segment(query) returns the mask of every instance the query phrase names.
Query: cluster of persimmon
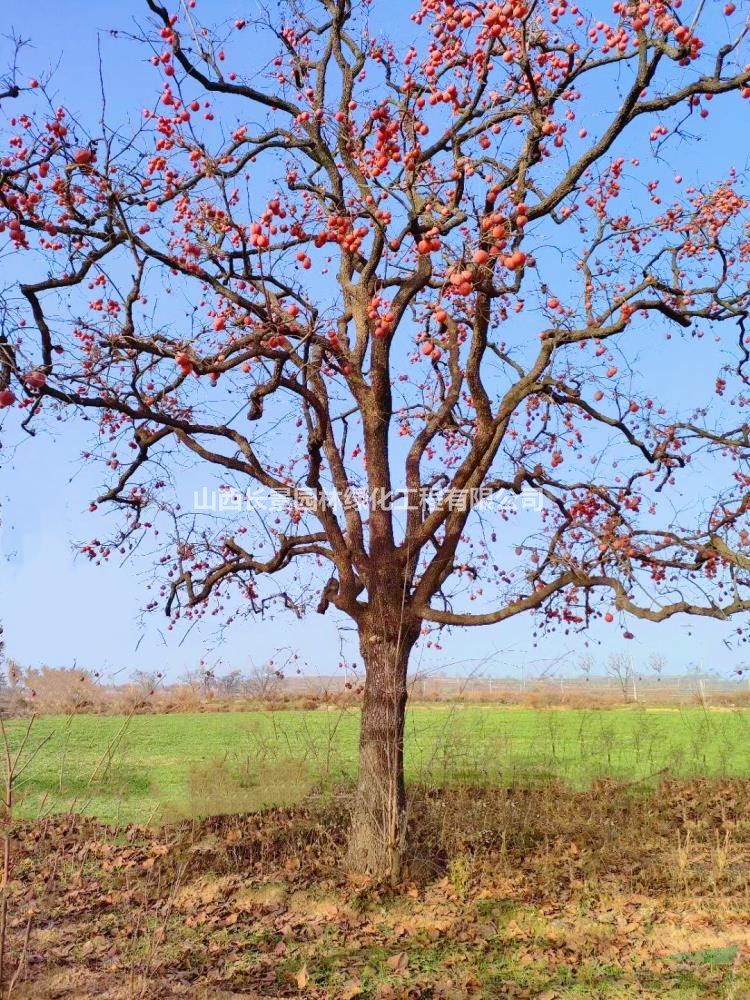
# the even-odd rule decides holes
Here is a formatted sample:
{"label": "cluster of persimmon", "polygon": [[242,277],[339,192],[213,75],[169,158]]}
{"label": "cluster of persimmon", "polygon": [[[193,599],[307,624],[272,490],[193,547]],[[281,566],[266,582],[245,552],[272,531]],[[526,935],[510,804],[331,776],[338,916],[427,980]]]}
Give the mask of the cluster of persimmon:
{"label": "cluster of persimmon", "polygon": [[689,238],[684,241],[680,252],[689,257],[705,250],[708,254],[714,252],[722,230],[735,219],[744,217],[748,210],[748,200],[735,190],[736,174],[733,172],[727,182],[719,186],[709,193],[695,192],[692,202],[694,212],[681,224],[675,227],[676,231],[689,234]]}
{"label": "cluster of persimmon", "polygon": [[346,216],[330,215],[327,220],[326,228],[316,235],[314,242],[315,248],[321,248],[328,243],[338,244],[346,253],[356,254],[360,249],[363,241],[367,236],[369,232],[367,225],[362,225],[355,227],[352,219]]}
{"label": "cluster of persimmon", "polygon": [[394,331],[396,318],[391,308],[391,303],[378,294],[372,297],[368,311],[368,316],[371,322],[373,330],[373,335],[377,338],[385,338]]}
{"label": "cluster of persimmon", "polygon": [[[524,3],[515,3],[507,2],[502,4],[486,4],[486,13],[483,19],[483,23],[489,36],[496,39],[502,37],[508,30],[514,21],[520,21],[529,11]],[[448,31],[453,31],[458,26],[453,15],[448,16],[448,10],[443,13],[446,18],[445,25]],[[565,0],[562,0],[559,6],[560,11],[565,9]],[[468,27],[462,20],[461,27]],[[556,7],[555,17],[559,16]]]}
{"label": "cluster of persimmon", "polygon": [[[704,43],[678,15],[683,0],[667,3],[656,0],[617,0],[611,7],[619,22],[612,25],[600,18],[587,27],[588,42],[599,46],[604,54],[612,52],[625,54],[631,45],[638,46],[642,33],[652,26],[667,40],[673,41],[678,49],[678,60],[682,66],[698,58]],[[483,2],[468,4],[439,0],[423,0],[420,11],[412,17],[419,24],[430,18],[435,36],[445,46],[461,32],[468,32],[481,20],[481,32],[477,40],[479,48],[489,40],[507,42],[516,37],[529,12],[527,4],[516,2]],[[577,4],[568,5],[567,0],[547,0],[550,24],[555,27],[569,14],[578,28],[586,27],[586,19]],[[731,1],[724,6],[725,16],[731,16],[737,8]],[[503,57],[506,61],[514,61],[514,54],[506,47]],[[549,61],[551,52],[538,54],[543,61]]]}
{"label": "cluster of persimmon", "polygon": [[439,361],[442,355],[442,350],[432,339],[426,339],[421,344],[421,352],[422,356],[429,358],[433,361]]}
{"label": "cluster of persimmon", "polygon": [[371,158],[370,174],[374,178],[380,176],[388,167],[390,163],[400,163],[402,158],[399,131],[399,121],[390,119],[387,107],[381,106],[372,110],[370,117],[378,126],[375,138],[375,148]]}
{"label": "cluster of persimmon", "polygon": [[[417,250],[419,254],[424,256],[433,253],[440,252],[441,244],[438,227],[433,227],[424,234],[419,240],[416,245]],[[393,243],[393,249],[397,249],[399,245],[397,241]]]}

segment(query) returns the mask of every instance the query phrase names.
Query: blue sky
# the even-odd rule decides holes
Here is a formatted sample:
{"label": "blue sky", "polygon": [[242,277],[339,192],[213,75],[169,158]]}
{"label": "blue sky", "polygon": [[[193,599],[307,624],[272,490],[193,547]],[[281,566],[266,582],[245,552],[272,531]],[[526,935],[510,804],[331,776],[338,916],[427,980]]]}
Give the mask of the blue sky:
{"label": "blue sky", "polygon": [[[75,553],[74,543],[106,532],[105,514],[87,512],[88,504],[99,489],[98,471],[87,466],[78,458],[87,441],[80,428],[69,422],[46,430],[37,440],[17,439],[17,447],[5,449],[0,470],[0,606],[8,654],[25,664],[79,665],[113,674],[134,669],[166,670],[173,677],[196,666],[201,659],[243,669],[288,649],[297,650],[315,672],[334,672],[341,640],[350,659],[358,659],[348,622],[311,614],[301,623],[283,614],[272,620],[242,619],[218,636],[210,622],[188,632],[166,632],[167,619],[159,613],[140,618],[140,610],[147,600],[148,563],[96,567]],[[118,4],[95,4],[92,0],[36,1],[31,20],[27,1],[5,0],[0,18],[0,34],[15,28],[35,44],[22,57],[22,78],[56,66],[54,82],[64,103],[85,118],[98,109],[99,77],[97,46],[102,45],[110,119],[130,113],[136,117],[154,95],[155,77],[147,68],[134,72],[146,53],[126,41],[109,38],[107,28],[131,29],[146,6],[136,0],[118,0]],[[475,670],[503,675],[516,670],[521,662],[550,660],[567,653],[569,670],[588,640],[601,662],[609,652],[625,650],[644,663],[652,652],[663,653],[674,671],[699,662],[726,674],[746,658],[742,648],[730,651],[723,642],[732,629],[714,622],[681,619],[654,626],[639,622],[635,641],[625,643],[611,626],[594,627],[587,636],[552,636],[534,645],[532,621],[518,618],[505,625],[457,632],[441,637],[442,651],[416,652],[415,665],[459,674]],[[690,391],[694,369],[672,369],[665,393],[675,396]],[[712,129],[714,151],[731,140],[732,118],[719,116]],[[248,12],[248,3],[216,0],[210,4],[211,17]],[[714,157],[703,145],[682,173],[705,170]]]}

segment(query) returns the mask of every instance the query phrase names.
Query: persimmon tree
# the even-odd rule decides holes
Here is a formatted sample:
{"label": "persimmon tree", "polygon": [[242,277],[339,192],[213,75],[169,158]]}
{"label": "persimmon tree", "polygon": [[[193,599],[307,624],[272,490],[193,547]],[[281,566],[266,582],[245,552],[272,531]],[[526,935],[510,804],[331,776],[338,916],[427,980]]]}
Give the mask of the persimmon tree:
{"label": "persimmon tree", "polygon": [[[425,0],[411,12],[382,1],[319,0],[281,5],[276,14],[207,27],[199,4],[146,1],[138,40],[150,47],[155,100],[134,126],[93,116],[90,127],[47,100],[45,82],[19,86],[2,101],[8,137],[0,172],[0,225],[15,275],[4,292],[0,406],[32,434],[44,417],[78,416],[93,427],[88,461],[102,461],[109,481],[96,501],[121,511],[117,536],[84,547],[92,559],[126,555],[153,537],[163,577],[153,601],[177,621],[204,614],[335,608],[355,624],[365,668],[359,771],[350,847],[352,864],[381,874],[398,872],[405,836],[403,745],[408,660],[414,646],[441,628],[487,625],[532,612],[543,628],[580,629],[601,618],[630,638],[633,620],[661,621],[682,613],[725,619],[750,610],[748,370],[748,205],[737,151],[714,141],[700,184],[683,182],[700,137],[710,140],[714,108],[734,115],[738,135],[747,129],[750,91],[747,25],[733,4],[616,0],[605,16],[564,0]],[[173,486],[188,465],[280,498],[272,511],[195,512],[177,503]],[[486,501],[532,490],[544,502],[532,525]]]}

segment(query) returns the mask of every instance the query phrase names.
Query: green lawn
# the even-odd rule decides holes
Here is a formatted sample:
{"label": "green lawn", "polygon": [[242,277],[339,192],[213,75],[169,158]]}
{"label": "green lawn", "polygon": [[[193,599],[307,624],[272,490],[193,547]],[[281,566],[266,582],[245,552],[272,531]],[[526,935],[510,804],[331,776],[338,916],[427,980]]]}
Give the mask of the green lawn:
{"label": "green lawn", "polygon": [[[242,810],[297,801],[310,787],[338,783],[354,774],[359,722],[358,711],[320,710],[139,716],[133,718],[89,716],[37,718],[27,747],[32,749],[49,737],[21,776],[17,795],[18,814],[33,817],[71,808],[111,821],[144,821]],[[580,787],[601,776],[647,781],[665,768],[679,776],[722,774],[750,778],[750,711],[612,709],[608,710],[545,710],[479,706],[437,706],[413,708],[408,714],[406,759],[409,779],[439,784],[456,780],[502,783],[543,781],[556,776]],[[14,722],[7,727],[16,746],[26,723]]]}

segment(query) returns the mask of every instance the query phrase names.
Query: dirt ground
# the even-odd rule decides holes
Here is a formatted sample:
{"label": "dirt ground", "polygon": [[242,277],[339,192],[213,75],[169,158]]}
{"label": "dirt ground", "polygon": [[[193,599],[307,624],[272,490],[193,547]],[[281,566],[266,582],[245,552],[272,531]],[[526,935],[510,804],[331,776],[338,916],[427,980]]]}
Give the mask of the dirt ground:
{"label": "dirt ground", "polygon": [[532,789],[454,789],[413,792],[411,802],[412,850],[404,882],[394,890],[349,876],[341,868],[348,805],[346,793],[301,808],[191,822],[160,829],[106,827],[74,817],[55,817],[14,827],[4,982],[16,998],[222,998],[226,997],[387,998],[687,998],[750,998],[750,782],[727,780],[683,782],[665,780],[655,791],[606,783],[576,793],[557,783]]}

